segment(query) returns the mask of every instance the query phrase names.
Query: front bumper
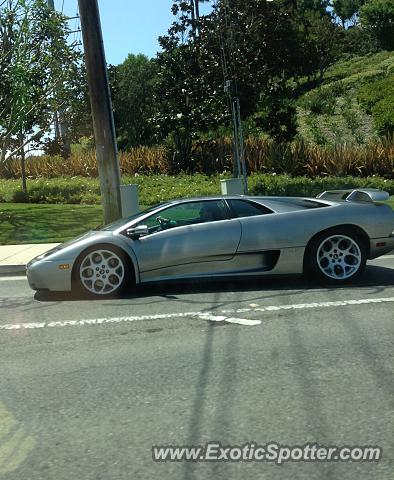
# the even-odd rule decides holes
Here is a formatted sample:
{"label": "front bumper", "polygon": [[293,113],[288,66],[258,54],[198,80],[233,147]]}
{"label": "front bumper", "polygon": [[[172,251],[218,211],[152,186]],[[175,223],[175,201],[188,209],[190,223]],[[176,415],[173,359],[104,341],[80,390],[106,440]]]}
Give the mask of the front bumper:
{"label": "front bumper", "polygon": [[[41,260],[35,259],[27,264],[27,278],[30,288],[37,290],[43,289],[53,291],[70,291],[71,289],[72,261],[63,260],[59,261]],[[70,266],[65,269],[66,265]]]}
{"label": "front bumper", "polygon": [[368,257],[369,259],[373,259],[388,253],[394,250],[394,234],[389,237],[374,239],[370,239],[370,253]]}

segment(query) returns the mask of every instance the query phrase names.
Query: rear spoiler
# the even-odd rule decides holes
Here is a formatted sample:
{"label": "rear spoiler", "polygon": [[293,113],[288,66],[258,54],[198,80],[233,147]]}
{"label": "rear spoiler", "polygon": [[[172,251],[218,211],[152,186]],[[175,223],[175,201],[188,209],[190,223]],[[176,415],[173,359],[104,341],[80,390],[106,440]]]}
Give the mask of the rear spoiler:
{"label": "rear spoiler", "polygon": [[377,189],[369,188],[365,188],[363,189],[334,190],[329,190],[324,192],[320,194],[315,198],[317,198],[335,201],[341,200],[345,201],[360,202],[380,202],[388,200],[390,196],[388,192]]}

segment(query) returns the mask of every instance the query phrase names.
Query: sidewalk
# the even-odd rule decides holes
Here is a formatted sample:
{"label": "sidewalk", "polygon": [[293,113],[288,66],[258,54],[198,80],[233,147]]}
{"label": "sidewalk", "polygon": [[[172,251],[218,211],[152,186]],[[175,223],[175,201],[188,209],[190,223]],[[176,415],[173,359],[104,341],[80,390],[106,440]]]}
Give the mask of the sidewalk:
{"label": "sidewalk", "polygon": [[0,275],[5,275],[20,274],[25,272],[27,263],[32,259],[37,256],[58,245],[57,243],[52,243],[50,244],[35,244],[13,245],[0,246]]}

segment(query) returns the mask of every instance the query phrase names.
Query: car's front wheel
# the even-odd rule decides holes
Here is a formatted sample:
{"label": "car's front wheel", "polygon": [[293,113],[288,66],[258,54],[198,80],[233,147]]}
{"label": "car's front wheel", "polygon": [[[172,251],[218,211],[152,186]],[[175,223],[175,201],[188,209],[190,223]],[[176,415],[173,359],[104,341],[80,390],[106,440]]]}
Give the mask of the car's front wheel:
{"label": "car's front wheel", "polygon": [[361,275],[365,268],[367,255],[365,243],[362,238],[351,230],[338,230],[319,234],[310,244],[306,252],[306,264],[307,270],[320,280],[334,284],[340,284],[355,280]]}
{"label": "car's front wheel", "polygon": [[109,297],[118,296],[122,294],[130,283],[131,277],[131,269],[130,262],[125,254],[120,250],[113,247],[104,246],[102,247],[92,247],[81,254],[74,267],[73,276],[74,289],[90,296],[99,297]]}

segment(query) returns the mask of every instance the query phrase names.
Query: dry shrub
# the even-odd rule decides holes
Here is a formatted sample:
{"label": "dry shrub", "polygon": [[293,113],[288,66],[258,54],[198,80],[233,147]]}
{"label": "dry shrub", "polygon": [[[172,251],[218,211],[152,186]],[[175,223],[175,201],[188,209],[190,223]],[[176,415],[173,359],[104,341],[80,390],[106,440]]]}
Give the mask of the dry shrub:
{"label": "dry shrub", "polygon": [[[332,147],[327,147],[307,144],[299,140],[286,144],[282,144],[262,138],[249,137],[245,141],[245,156],[248,172],[265,172],[286,173],[293,176],[300,175],[316,176],[337,175],[370,176],[375,175],[394,179],[394,135],[376,143],[360,146],[343,144]],[[26,162],[26,173],[29,178],[72,176],[97,177],[98,171],[94,150],[89,152],[75,153],[68,159],[54,156],[29,157]],[[190,173],[200,172],[206,174],[219,173],[232,170],[232,160],[233,148],[230,136],[216,139],[200,140],[193,143]],[[174,170],[172,163],[174,152],[164,146],[154,147],[143,146],[119,154],[122,174],[171,174]],[[19,160],[12,160],[0,165],[0,178],[21,178],[21,165]]]}
{"label": "dry shrub", "polygon": [[154,147],[140,146],[142,147],[137,147],[128,152],[120,152],[119,156],[121,169],[122,173],[127,174],[149,174],[168,173],[170,166],[166,149],[164,146]]}
{"label": "dry shrub", "polygon": [[394,178],[394,143],[393,139],[386,139],[379,143],[368,144],[364,146],[340,145],[333,148],[325,148],[313,146],[308,147],[309,153],[309,157],[306,166],[306,173],[311,176],[324,175],[333,175],[371,176],[375,175],[390,178]]}

